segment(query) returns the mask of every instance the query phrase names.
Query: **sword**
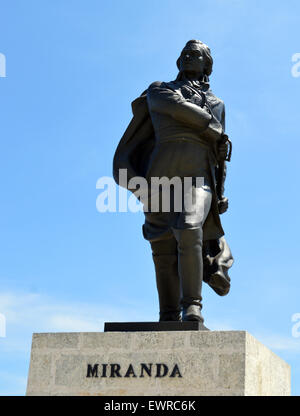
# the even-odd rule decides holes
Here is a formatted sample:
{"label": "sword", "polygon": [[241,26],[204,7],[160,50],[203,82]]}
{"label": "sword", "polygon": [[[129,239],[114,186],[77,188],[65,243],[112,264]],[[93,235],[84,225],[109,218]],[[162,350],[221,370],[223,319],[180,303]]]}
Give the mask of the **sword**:
{"label": "sword", "polygon": [[[232,148],[232,143],[226,134],[222,134],[221,144],[223,144],[228,143],[229,147],[229,149],[227,154],[224,159],[221,159],[218,164],[218,168],[216,182],[216,190],[219,201],[222,201],[224,198],[223,191],[224,193],[224,184],[226,176],[226,166],[225,162],[231,160]],[[219,212],[222,213],[224,212]]]}

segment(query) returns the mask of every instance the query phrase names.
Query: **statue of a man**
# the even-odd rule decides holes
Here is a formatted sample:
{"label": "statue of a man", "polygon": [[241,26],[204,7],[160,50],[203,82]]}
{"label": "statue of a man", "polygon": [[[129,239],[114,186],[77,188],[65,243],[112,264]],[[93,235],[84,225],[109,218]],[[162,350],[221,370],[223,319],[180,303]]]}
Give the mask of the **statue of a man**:
{"label": "statue of a man", "polygon": [[[224,232],[221,225],[219,214],[225,212],[228,207],[228,200],[223,196],[225,175],[225,161],[229,151],[228,138],[225,134],[225,114],[223,101],[216,97],[209,88],[209,76],[212,71],[213,60],[208,46],[197,40],[190,40],[186,45],[177,61],[179,73],[175,81],[169,82],[154,82],[132,105],[134,116],[119,144],[114,157],[114,178],[119,183],[118,169],[127,169],[128,181],[135,176],[142,176],[150,183],[152,178],[192,178],[192,184],[188,190],[183,189],[183,193],[190,193],[192,204],[187,210],[184,205],[180,212],[175,211],[172,196],[169,213],[160,208],[152,211],[150,206],[145,212],[145,223],[143,227],[143,236],[150,242],[154,261],[160,309],[160,321],[184,321],[195,320],[203,322],[201,293],[203,279],[221,296],[228,293],[230,286],[228,271],[233,262],[230,250],[223,236]],[[196,178],[203,178],[200,185]]]}

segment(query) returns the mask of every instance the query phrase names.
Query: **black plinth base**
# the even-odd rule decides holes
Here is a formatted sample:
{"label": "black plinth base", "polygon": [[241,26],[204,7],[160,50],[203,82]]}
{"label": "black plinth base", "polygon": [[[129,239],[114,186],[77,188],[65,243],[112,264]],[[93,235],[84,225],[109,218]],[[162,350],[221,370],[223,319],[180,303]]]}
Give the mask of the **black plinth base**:
{"label": "black plinth base", "polygon": [[163,322],[109,322],[104,324],[104,332],[142,332],[151,331],[186,331],[197,330],[195,331],[204,330],[209,330],[201,322],[195,321],[178,322],[174,321],[165,321]]}

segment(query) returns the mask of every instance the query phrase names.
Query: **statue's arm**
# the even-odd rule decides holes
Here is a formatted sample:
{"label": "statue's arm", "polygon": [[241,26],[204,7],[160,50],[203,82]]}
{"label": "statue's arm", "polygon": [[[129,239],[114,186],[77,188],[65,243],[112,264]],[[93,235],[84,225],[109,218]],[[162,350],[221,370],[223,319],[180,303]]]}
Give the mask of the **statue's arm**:
{"label": "statue's arm", "polygon": [[147,99],[149,110],[155,112],[171,116],[173,118],[185,124],[196,128],[201,131],[205,130],[208,126],[211,119],[211,115],[199,106],[192,103],[186,100],[178,93],[166,87],[163,83],[157,82],[151,84],[147,92]]}

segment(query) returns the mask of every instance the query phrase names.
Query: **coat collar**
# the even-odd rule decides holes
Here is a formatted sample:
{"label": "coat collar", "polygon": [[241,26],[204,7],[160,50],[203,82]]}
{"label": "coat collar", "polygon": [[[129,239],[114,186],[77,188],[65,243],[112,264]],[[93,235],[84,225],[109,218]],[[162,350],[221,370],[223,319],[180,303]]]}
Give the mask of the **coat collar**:
{"label": "coat collar", "polygon": [[221,103],[223,101],[218,98],[218,97],[214,95],[212,91],[209,87],[209,84],[202,82],[181,80],[175,81],[177,80],[169,82],[164,83],[167,88],[169,88],[175,91],[179,89],[183,86],[185,85],[189,85],[193,88],[201,90],[206,96],[207,99],[209,103],[212,108]]}

